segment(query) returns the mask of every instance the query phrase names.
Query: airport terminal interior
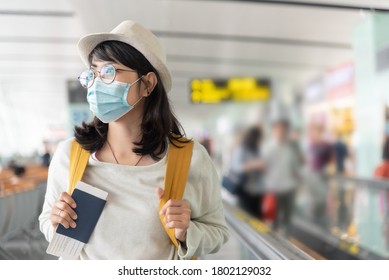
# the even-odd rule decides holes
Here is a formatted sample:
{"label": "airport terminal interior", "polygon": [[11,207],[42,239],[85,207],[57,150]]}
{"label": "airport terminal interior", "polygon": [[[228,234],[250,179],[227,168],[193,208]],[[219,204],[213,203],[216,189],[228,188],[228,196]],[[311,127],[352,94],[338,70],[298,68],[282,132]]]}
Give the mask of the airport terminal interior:
{"label": "airport terminal interior", "polygon": [[381,260],[389,257],[389,0],[384,0],[151,0],[58,0],[0,0],[0,259],[44,260],[59,259],[45,252],[49,243],[41,232],[38,219],[44,202],[51,159],[61,142],[74,136],[74,127],[92,121],[94,117],[87,100],[87,91],[79,82],[80,73],[86,69],[78,53],[77,41],[86,34],[110,31],[122,21],[131,20],[144,26],[157,36],[166,54],[168,68],[172,77],[172,90],[167,94],[173,110],[187,137],[203,145],[217,170],[220,182],[214,182],[220,190],[230,237],[217,253],[202,255],[199,259],[254,260]]}

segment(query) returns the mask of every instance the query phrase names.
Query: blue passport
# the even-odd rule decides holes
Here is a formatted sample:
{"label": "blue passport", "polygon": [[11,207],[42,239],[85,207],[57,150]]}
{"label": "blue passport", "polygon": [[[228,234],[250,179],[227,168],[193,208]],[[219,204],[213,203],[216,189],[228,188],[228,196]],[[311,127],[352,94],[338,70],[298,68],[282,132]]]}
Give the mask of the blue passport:
{"label": "blue passport", "polygon": [[76,187],[73,192],[72,197],[75,201],[78,206],[74,210],[78,217],[75,221],[77,225],[74,229],[70,227],[67,229],[60,224],[59,225],[56,231],[58,233],[77,240],[84,243],[87,243],[96,225],[106,203],[106,200],[98,197],[80,189]]}

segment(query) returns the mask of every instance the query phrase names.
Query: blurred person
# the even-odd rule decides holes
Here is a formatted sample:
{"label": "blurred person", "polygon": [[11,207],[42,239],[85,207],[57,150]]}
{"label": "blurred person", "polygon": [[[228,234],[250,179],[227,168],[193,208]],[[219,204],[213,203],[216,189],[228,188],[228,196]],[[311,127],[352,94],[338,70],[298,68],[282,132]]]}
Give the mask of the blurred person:
{"label": "blurred person", "polygon": [[245,133],[244,131],[242,141],[233,151],[231,157],[231,172],[241,175],[243,182],[236,194],[238,197],[239,204],[241,208],[257,218],[261,218],[261,209],[260,204],[262,200],[263,188],[263,181],[262,176],[263,162],[261,159],[261,152],[260,150],[262,138],[262,129],[258,126],[249,128]]}
{"label": "blurred person", "polygon": [[299,162],[300,162],[302,166],[305,162],[304,153],[303,155],[301,144],[301,133],[300,129],[296,128],[292,128],[289,134],[290,142],[291,145],[295,150],[297,154],[300,158],[299,157]]}
{"label": "blurred person", "polygon": [[296,190],[300,183],[300,170],[302,166],[301,155],[296,149],[289,137],[289,122],[285,119],[280,119],[273,122],[272,127],[272,138],[263,151],[263,158],[265,165],[265,181],[266,191],[271,194],[274,194],[276,199],[276,216],[273,225],[274,230],[279,230],[288,236],[294,205],[294,199]]}
{"label": "blurred person", "polygon": [[47,167],[49,167],[51,159],[51,155],[49,147],[47,143],[44,143],[44,153],[41,158],[42,166]]}
{"label": "blurred person", "polygon": [[211,139],[208,134],[204,133],[199,137],[199,143],[206,149],[208,153],[211,157],[213,156],[212,149],[212,143]]}
{"label": "blurred person", "polygon": [[333,148],[333,154],[335,162],[336,170],[335,168],[336,174],[345,174],[345,162],[348,156],[348,149],[342,138],[343,137],[339,134],[332,148]]}
{"label": "blurred person", "polygon": [[[377,167],[374,173],[374,177],[385,180],[389,180],[389,137],[387,135],[383,146],[382,161]],[[385,236],[385,245],[388,250],[389,248],[389,191],[384,191],[380,193],[380,207],[383,214],[383,229]]]}
{"label": "blurred person", "polygon": [[308,152],[308,172],[306,176],[306,183],[309,189],[312,208],[312,214],[311,219],[320,226],[326,229],[328,220],[327,202],[328,200],[328,188],[326,174],[327,169],[332,157],[332,149],[331,144],[324,139],[324,129],[322,124],[310,124],[308,132],[309,141]]}
{"label": "blurred person", "polygon": [[385,179],[389,179],[389,135],[385,140],[384,142],[382,156],[382,161],[377,167],[375,170],[374,175],[377,178]]}
{"label": "blurred person", "polygon": [[11,179],[14,183],[18,182],[20,177],[21,177],[25,174],[26,170],[26,168],[24,164],[23,164],[20,156],[18,155],[14,155],[10,161],[9,160],[8,168],[11,169],[14,175],[15,176]]}
{"label": "blurred person", "polygon": [[[224,216],[218,176],[214,166],[204,147],[195,141],[183,200],[170,200],[158,211],[159,201],[164,194],[163,186],[169,145],[177,145],[177,142],[186,143],[181,125],[173,114],[167,95],[171,88],[171,76],[165,62],[166,57],[156,36],[142,26],[131,21],[124,21],[109,33],[98,33],[85,36],[79,41],[78,46],[81,58],[89,67],[80,76],[79,81],[87,90],[87,99],[95,116],[91,123],[83,123],[81,127],[75,127],[75,137],[85,150],[91,153],[83,178],[83,182],[108,192],[107,203],[88,243],[81,251],[80,259],[186,259],[215,252],[227,241],[229,235]],[[73,138],[60,143],[50,165],[46,196],[42,212],[40,216],[40,228],[49,242],[52,238],[55,228],[60,224],[67,228],[77,228],[76,203],[67,193],[70,149]],[[159,215],[165,215],[164,223],[166,227],[174,229],[176,239],[179,244],[178,250],[172,243],[161,222]]]}
{"label": "blurred person", "polygon": [[311,170],[317,172],[324,172],[329,163],[331,159],[332,151],[331,146],[328,142],[324,140],[324,130],[322,125],[316,124],[312,124],[309,129],[309,165]]}
{"label": "blurred person", "polygon": [[[330,220],[332,225],[337,224],[337,226],[332,227],[336,231],[339,227],[342,231],[346,231],[349,223],[346,200],[346,196],[345,189],[343,184],[338,186],[335,196],[335,192],[329,192],[327,204],[328,206],[327,208],[329,215]],[[333,160],[335,165],[335,174],[340,175],[345,175],[346,171],[345,163],[348,157],[348,149],[342,138],[342,134],[337,134],[335,142],[332,145]],[[336,223],[332,222],[335,220],[330,218],[331,217],[335,217],[334,214],[337,209],[337,216]],[[331,210],[333,214],[331,215]]]}

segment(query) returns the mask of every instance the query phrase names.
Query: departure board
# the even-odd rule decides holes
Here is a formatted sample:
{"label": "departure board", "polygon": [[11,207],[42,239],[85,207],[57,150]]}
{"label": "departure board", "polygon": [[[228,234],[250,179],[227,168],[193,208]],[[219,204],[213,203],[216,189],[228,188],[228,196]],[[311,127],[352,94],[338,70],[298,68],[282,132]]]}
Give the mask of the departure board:
{"label": "departure board", "polygon": [[233,77],[235,78],[221,79],[194,79],[190,82],[191,94],[191,101],[196,104],[203,103],[239,102],[261,102],[269,100],[271,95],[270,81],[266,79],[258,79],[251,77]]}

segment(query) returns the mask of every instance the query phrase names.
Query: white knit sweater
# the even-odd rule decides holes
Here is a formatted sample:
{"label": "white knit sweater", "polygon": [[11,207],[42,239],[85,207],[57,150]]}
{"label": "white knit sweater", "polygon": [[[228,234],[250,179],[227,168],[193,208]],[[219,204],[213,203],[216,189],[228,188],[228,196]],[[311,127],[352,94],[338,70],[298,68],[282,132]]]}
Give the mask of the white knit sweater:
{"label": "white knit sweater", "polygon": [[[89,241],[82,251],[80,259],[189,259],[193,256],[199,256],[218,251],[228,238],[228,231],[223,213],[219,179],[212,162],[203,146],[195,142],[184,196],[190,203],[191,211],[191,220],[187,235],[187,251],[180,247],[178,252],[172,244],[159,219],[158,212],[158,200],[155,189],[163,186],[167,156],[152,165],[144,166],[131,166],[100,162],[90,157],[89,162],[84,174],[82,181],[108,192],[107,203]],[[39,218],[40,228],[47,240],[51,240],[54,230],[50,220],[50,211],[61,192],[66,192],[68,187],[69,158],[72,139],[68,139],[59,145],[50,165],[47,189],[43,210]]]}

